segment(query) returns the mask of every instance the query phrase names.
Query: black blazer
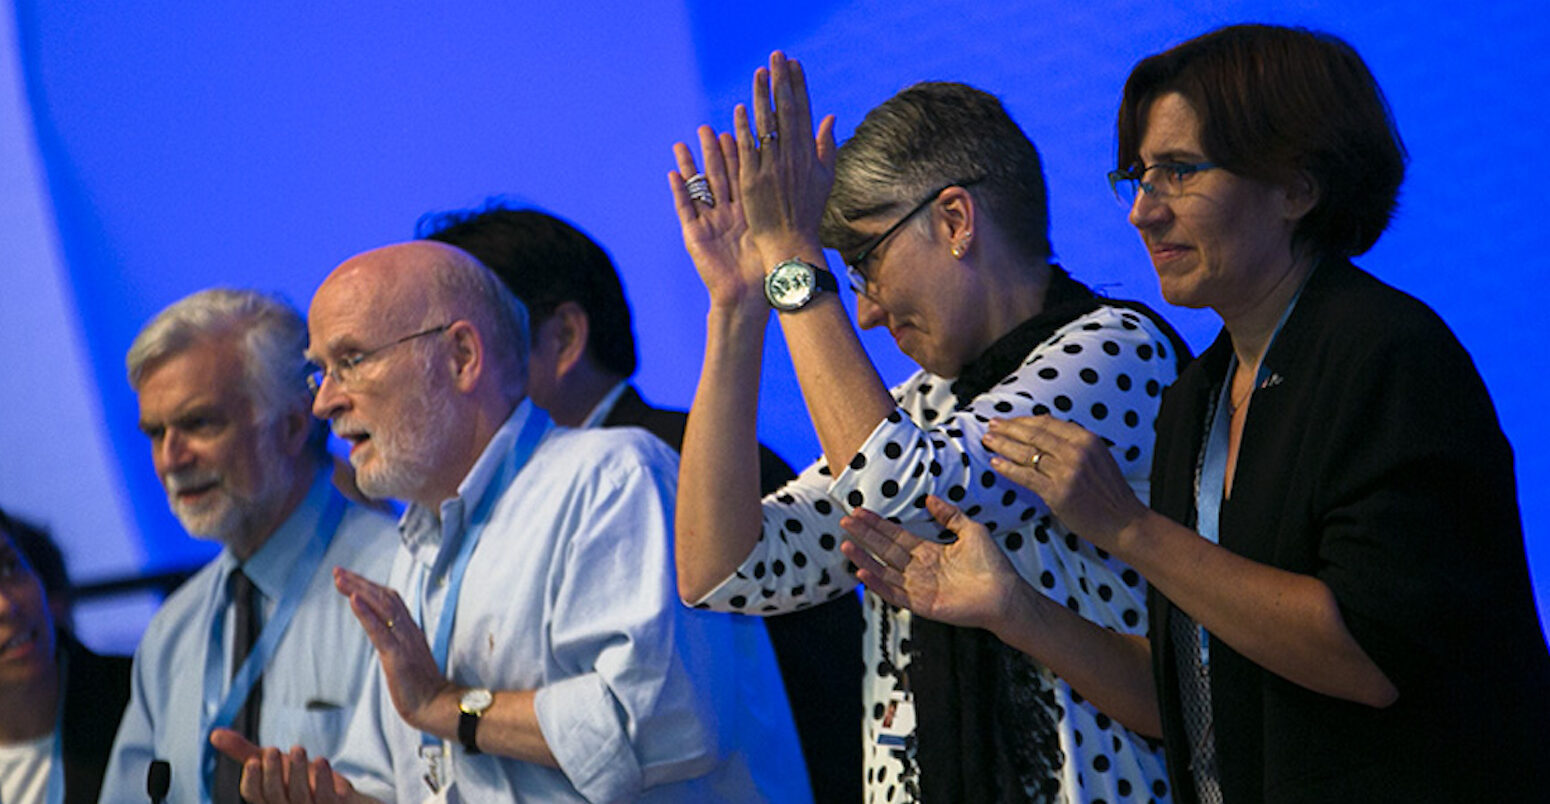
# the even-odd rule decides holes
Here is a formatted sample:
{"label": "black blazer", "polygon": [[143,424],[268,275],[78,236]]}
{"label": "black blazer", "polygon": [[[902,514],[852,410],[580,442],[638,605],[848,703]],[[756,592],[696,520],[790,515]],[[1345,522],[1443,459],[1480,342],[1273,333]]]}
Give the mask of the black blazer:
{"label": "black blazer", "polygon": [[119,723],[130,696],[131,658],[118,656],[101,656],[88,649],[67,632],[59,630],[60,655],[67,657],[62,742],[67,804],[94,804],[98,799],[103,777]]}
{"label": "black blazer", "polygon": [[[1265,360],[1273,379],[1255,392],[1244,428],[1231,499],[1221,506],[1221,545],[1254,561],[1319,578],[1332,589],[1349,632],[1399,689],[1398,702],[1381,710],[1317,694],[1266,671],[1219,642],[1213,642],[1210,670],[1218,756],[1226,802],[1275,802],[1541,800],[1550,793],[1544,756],[1550,712],[1550,667],[1527,573],[1510,446],[1500,430],[1490,398],[1468,354],[1431,309],[1343,261],[1317,268]],[[1152,508],[1193,528],[1196,469],[1209,408],[1228,368],[1231,345],[1224,332],[1163,397],[1152,477]],[[1177,801],[1194,800],[1167,619],[1172,605],[1153,591],[1150,629],[1165,735]]]}
{"label": "black blazer", "polygon": [[[816,802],[852,804],[862,799],[862,665],[861,652],[863,623],[858,595],[850,594],[801,611],[763,618],[780,668]],[[603,426],[639,426],[649,431],[680,452],[688,414],[647,405],[632,385],[627,387],[603,422]],[[796,475],[777,454],[760,444],[761,494],[771,494]]]}

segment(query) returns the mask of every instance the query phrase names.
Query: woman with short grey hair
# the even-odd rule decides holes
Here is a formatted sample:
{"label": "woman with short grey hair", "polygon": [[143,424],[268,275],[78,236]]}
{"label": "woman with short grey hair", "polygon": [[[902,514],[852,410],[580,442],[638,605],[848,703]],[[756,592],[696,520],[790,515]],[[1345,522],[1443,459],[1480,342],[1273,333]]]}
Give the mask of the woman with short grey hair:
{"label": "woman with short grey hair", "polygon": [[[954,501],[990,524],[996,544],[1024,577],[1092,622],[1123,633],[1145,634],[1145,585],[1134,571],[1074,537],[1037,496],[995,473],[981,439],[992,416],[1053,413],[1104,433],[1136,492],[1144,494],[1158,397],[1175,376],[1186,350],[1164,321],[1140,305],[1098,297],[1054,262],[1039,153],[995,97],[961,83],[924,83],[905,89],[869,113],[843,147],[835,148],[832,116],[813,129],[802,66],[778,53],[754,75],[753,111],[736,109],[736,136],[700,128],[703,173],[685,145],[676,146],[678,170],[669,176],[687,247],[711,297],[705,361],[684,444],[678,503],[677,556],[681,596],[692,605],[758,615],[794,610],[855,590],[854,568],[839,547],[846,515],[885,517],[935,539],[942,533],[925,506],[931,495]],[[868,801],[1117,801],[1127,796],[1168,798],[1161,751],[1085,702],[1079,687],[975,628],[958,628],[916,617],[869,594],[865,604],[864,775]],[[825,456],[783,489],[758,501],[756,415],[763,332],[774,308]],[[922,370],[889,391],[863,351],[823,254],[826,245],[844,257],[861,328],[884,326]]]}

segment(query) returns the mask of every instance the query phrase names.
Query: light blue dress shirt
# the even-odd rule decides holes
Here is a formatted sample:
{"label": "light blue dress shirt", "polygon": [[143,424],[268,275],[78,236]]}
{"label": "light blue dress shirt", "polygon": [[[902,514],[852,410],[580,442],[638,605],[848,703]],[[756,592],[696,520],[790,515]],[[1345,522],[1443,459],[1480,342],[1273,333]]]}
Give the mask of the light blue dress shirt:
{"label": "light blue dress shirt", "polygon": [[[315,756],[335,753],[372,667],[376,665],[374,650],[345,600],[332,585],[332,567],[341,566],[378,581],[385,581],[396,548],[392,518],[342,499],[346,511],[297,611],[263,675],[259,737],[262,745],[288,747],[299,743]],[[225,549],[168,598],[149,625],[134,658],[131,699],[117,733],[102,792],[102,802],[145,802],[147,769],[152,759],[167,759],[172,769],[168,802],[201,801],[200,766],[207,735],[201,732],[204,671],[216,618],[233,615],[225,591],[228,577],[239,562]],[[330,472],[322,470],[299,507],[242,567],[262,593],[266,623],[284,591],[290,569],[298,560],[338,491],[332,485]],[[219,646],[229,680],[230,635],[233,629],[227,626],[226,644]]]}
{"label": "light blue dress shirt", "polygon": [[[452,782],[448,801],[810,802],[805,769],[775,660],[761,622],[686,608],[677,600],[670,527],[678,455],[659,440],[640,429],[574,430],[552,426],[523,470],[496,500],[464,577],[451,639],[450,677],[461,685],[537,691],[535,704],[542,734],[561,769],[490,755],[468,756],[454,740],[444,744]],[[438,516],[412,505],[400,522],[402,545],[390,581],[398,591],[429,589],[422,618],[433,629],[445,601],[444,578],[456,550],[441,548],[459,541],[478,502],[533,408],[525,401],[499,431]],[[398,717],[379,667],[335,765],[364,793],[387,801],[418,802],[430,797],[419,734]]]}

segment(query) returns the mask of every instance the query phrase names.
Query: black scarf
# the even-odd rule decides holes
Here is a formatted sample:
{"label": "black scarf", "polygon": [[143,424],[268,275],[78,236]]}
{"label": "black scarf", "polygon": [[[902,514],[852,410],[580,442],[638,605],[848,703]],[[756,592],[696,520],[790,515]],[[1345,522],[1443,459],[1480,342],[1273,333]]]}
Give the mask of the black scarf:
{"label": "black scarf", "polygon": [[[930,804],[949,802],[1013,802],[1058,800],[1064,760],[1057,729],[1059,717],[1055,691],[1036,663],[983,629],[961,628],[917,617],[913,619],[909,673],[917,712],[916,752],[921,800]],[[1188,360],[1189,350],[1172,328],[1151,310],[1135,302],[1101,299],[1059,266],[1054,265],[1042,312],[1007,333],[964,369],[952,386],[960,411],[1019,367],[1034,347],[1052,337],[1058,329],[1102,306],[1126,307],[1148,316],[1168,336],[1181,365]]]}

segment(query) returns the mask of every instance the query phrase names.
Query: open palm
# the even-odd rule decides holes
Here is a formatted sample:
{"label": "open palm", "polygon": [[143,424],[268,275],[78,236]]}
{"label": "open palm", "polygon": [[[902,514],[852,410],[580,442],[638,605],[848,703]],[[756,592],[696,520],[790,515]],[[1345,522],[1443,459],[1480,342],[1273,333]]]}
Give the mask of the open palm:
{"label": "open palm", "polygon": [[927,508],[938,522],[959,537],[947,544],[924,540],[865,509],[858,509],[841,521],[851,538],[842,545],[842,551],[858,567],[858,578],[871,590],[890,603],[936,621],[968,627],[986,627],[1004,614],[1013,590],[1021,581],[1014,568],[990,537],[988,531],[950,504],[933,496],[927,498]]}
{"label": "open palm", "polygon": [[[716,134],[709,126],[701,126],[698,132],[704,165],[703,172],[697,167],[691,149],[683,143],[676,143],[673,150],[679,168],[669,174],[669,181],[686,248],[714,304],[734,307],[745,305],[763,309],[765,304],[762,294],[763,260],[751,243],[740,192],[734,177],[739,169],[737,148],[729,133]],[[712,205],[692,199],[686,185],[690,177],[703,173],[714,200]]]}

